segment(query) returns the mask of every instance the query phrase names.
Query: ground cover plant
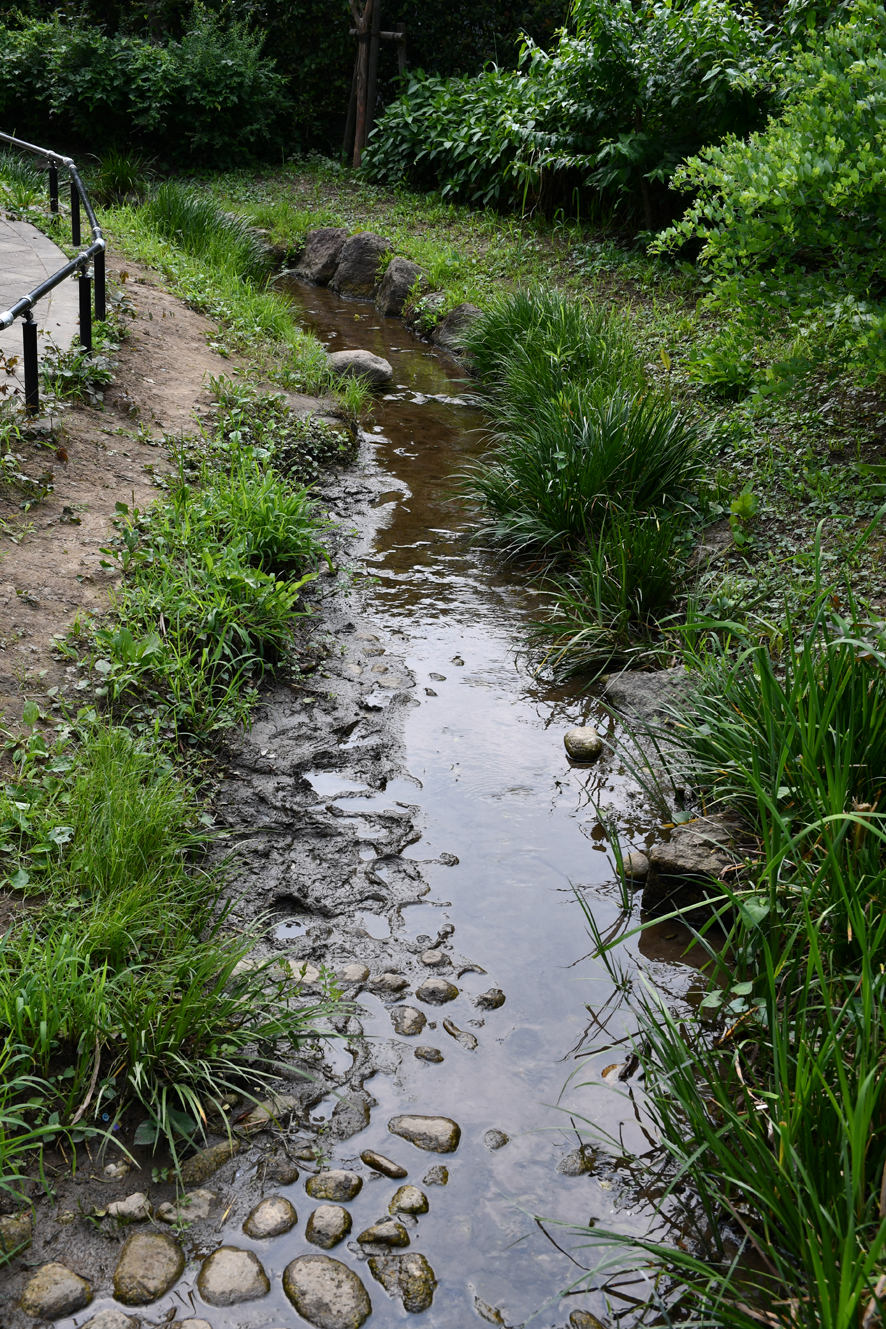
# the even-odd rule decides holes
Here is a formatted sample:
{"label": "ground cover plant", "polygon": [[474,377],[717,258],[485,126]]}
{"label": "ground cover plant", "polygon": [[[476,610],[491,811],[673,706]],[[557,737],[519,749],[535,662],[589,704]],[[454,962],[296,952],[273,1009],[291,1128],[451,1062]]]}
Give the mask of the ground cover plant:
{"label": "ground cover plant", "polygon": [[0,944],[0,1034],[10,1075],[3,1102],[3,1184],[13,1189],[22,1152],[58,1134],[71,1145],[98,1131],[106,1144],[122,1124],[120,1139],[145,1144],[161,1138],[177,1157],[185,1143],[199,1138],[212,1116],[220,1119],[222,1095],[255,1096],[269,1080],[258,1047],[292,1057],[318,1017],[333,1007],[337,996],[302,1004],[292,983],[273,980],[267,969],[237,967],[257,942],[262,924],[234,934],[226,930],[225,871],[205,855],[213,836],[211,817],[197,791],[156,744],[84,711],[75,722],[46,733],[35,729],[7,749],[15,767],[0,796],[4,885],[22,903]]}

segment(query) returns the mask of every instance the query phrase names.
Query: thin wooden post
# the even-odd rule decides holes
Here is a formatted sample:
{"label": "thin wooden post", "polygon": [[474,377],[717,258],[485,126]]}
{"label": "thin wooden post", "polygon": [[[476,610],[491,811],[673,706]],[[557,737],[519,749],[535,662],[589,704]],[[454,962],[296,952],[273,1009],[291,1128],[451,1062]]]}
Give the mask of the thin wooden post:
{"label": "thin wooden post", "polygon": [[381,0],[374,0],[373,5],[368,67],[366,127],[365,131],[364,146],[374,126],[377,90],[377,80],[381,19]]}
{"label": "thin wooden post", "polygon": [[359,54],[359,48],[355,60],[345,129],[342,150],[342,155],[346,160],[352,149],[354,141],[357,97],[357,85]]}
{"label": "thin wooden post", "polygon": [[368,76],[368,46],[369,24],[372,18],[373,0],[366,0],[362,14],[358,11],[355,0],[350,0],[357,30],[358,46],[356,92],[355,138],[354,143],[353,164],[355,168],[359,168],[366,137],[367,92]]}
{"label": "thin wooden post", "polygon": [[406,25],[404,22],[399,22],[396,26],[395,32],[402,35],[396,43],[397,47],[398,65],[398,72],[401,76],[406,73],[408,67]]}

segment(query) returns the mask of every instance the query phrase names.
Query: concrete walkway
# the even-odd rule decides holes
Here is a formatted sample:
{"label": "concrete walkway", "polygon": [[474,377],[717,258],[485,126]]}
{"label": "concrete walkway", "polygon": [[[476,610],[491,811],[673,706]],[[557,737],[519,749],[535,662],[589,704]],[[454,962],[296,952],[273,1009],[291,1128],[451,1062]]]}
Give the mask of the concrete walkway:
{"label": "concrete walkway", "polygon": [[[28,223],[0,218],[0,311],[4,311],[67,262],[67,256],[41,232]],[[66,280],[35,306],[34,314],[38,325],[38,346],[41,357],[48,338],[59,347],[67,349],[78,329],[79,317],[78,290],[76,280]],[[22,347],[21,319],[17,319],[11,328],[0,330],[0,353],[7,359],[19,357],[13,374],[0,365],[0,395],[6,396],[15,391],[23,392]]]}

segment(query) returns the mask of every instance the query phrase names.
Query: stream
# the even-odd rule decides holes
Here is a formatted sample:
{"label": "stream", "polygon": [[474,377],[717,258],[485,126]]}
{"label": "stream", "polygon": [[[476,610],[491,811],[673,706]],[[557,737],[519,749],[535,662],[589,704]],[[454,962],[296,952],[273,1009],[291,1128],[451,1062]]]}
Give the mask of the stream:
{"label": "stream", "polygon": [[[642,1082],[625,1065],[634,1024],[623,993],[640,970],[677,1009],[700,985],[686,954],[688,932],[665,920],[624,938],[613,956],[623,984],[594,956],[582,900],[601,934],[624,935],[640,920],[639,902],[626,914],[603,819],[616,826],[623,850],[645,849],[662,831],[645,797],[611,750],[593,767],[571,766],[562,743],[566,729],[590,721],[611,741],[626,729],[579,682],[556,686],[533,673],[521,651],[539,602],[523,575],[471,541],[471,516],[452,478],[490,445],[483,417],[465,398],[472,388],[456,362],[365,304],[292,282],[293,314],[331,349],[366,348],[392,362],[395,382],[376,400],[355,465],[323,477],[317,497],[344,534],[338,580],[321,578],[318,667],[309,675],[268,684],[249,730],[232,738],[215,812],[238,843],[231,924],[262,920],[258,957],[311,968],[292,1000],[320,991],[321,966],[339,977],[349,1011],[325,1027],[337,1035],[304,1053],[310,1076],[291,1074],[283,1129],[266,1131],[207,1180],[193,1173],[188,1186],[205,1185],[210,1217],[180,1231],[188,1266],[171,1290],[151,1302],[148,1323],[196,1317],[214,1329],[270,1329],[303,1323],[285,1295],[281,1275],[290,1262],[320,1252],[304,1238],[314,1203],[304,1186],[327,1166],[355,1172],[363,1185],[348,1204],[352,1228],[328,1253],[358,1275],[372,1300],[371,1327],[416,1321],[378,1279],[358,1235],[387,1215],[397,1185],[360,1159],[370,1149],[394,1160],[428,1199],[428,1213],[403,1217],[410,1249],[428,1260],[438,1287],[419,1319],[430,1329],[463,1329],[483,1323],[563,1329],[574,1310],[630,1325],[652,1290],[632,1252],[589,1292],[587,1274],[603,1256],[586,1245],[588,1227],[640,1234],[666,1230],[655,1209],[657,1149],[644,1120]],[[271,1288],[222,1304],[201,1298],[199,1263],[222,1245],[254,1252]],[[450,1118],[461,1130],[454,1152],[427,1152],[387,1129],[398,1114]],[[272,1194],[286,1196],[299,1213],[291,1232],[262,1240],[243,1231],[251,1207]],[[454,985],[444,1005],[417,994],[432,976]],[[107,1297],[59,1326],[80,1329],[97,1310],[121,1308]],[[99,1259],[109,1280],[119,1249],[106,1241]],[[359,1321],[334,1313],[325,1329],[348,1329]],[[397,1029],[405,1007],[420,1029]]]}

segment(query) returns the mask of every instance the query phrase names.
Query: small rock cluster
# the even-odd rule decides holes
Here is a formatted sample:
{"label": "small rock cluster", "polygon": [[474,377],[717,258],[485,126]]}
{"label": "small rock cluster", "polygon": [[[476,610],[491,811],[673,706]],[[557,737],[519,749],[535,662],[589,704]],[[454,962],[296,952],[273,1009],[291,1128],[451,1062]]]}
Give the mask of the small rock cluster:
{"label": "small rock cluster", "polygon": [[[345,227],[324,227],[306,233],[302,255],[297,266],[282,274],[328,288],[347,298],[373,300],[377,309],[385,316],[405,317],[417,322],[418,306],[409,303],[417,296],[422,303],[421,318],[435,323],[430,337],[434,344],[453,354],[461,350],[464,331],[481,311],[471,303],[462,303],[443,315],[443,296],[438,296],[436,310],[433,296],[425,301],[430,283],[418,265],[402,256],[391,256],[392,244],[371,230],[350,235]],[[343,350],[329,355],[327,366],[336,376],[366,379],[373,388],[383,386],[393,379],[393,370],[388,361],[365,350]]]}
{"label": "small rock cluster", "polygon": [[[431,1206],[427,1196],[417,1185],[401,1184],[389,1200],[386,1212],[356,1237],[368,1260],[369,1271],[390,1296],[399,1297],[407,1311],[420,1312],[430,1308],[437,1282],[425,1255],[410,1250],[409,1230]],[[290,1260],[283,1273],[283,1289],[299,1314],[317,1329],[359,1329],[372,1310],[370,1297],[358,1273],[328,1255],[311,1252]],[[156,1227],[130,1232],[122,1246],[113,1276],[113,1294],[127,1309],[148,1306],[169,1293],[184,1273],[187,1258],[181,1244],[170,1234]],[[256,1252],[225,1243],[204,1257],[195,1284],[203,1303],[222,1309],[264,1298],[272,1284]],[[304,1240],[324,1251],[338,1245],[352,1230],[352,1217],[345,1206],[362,1191],[363,1177],[344,1168],[327,1168],[307,1178],[304,1189],[311,1200],[321,1201],[307,1217]],[[58,1320],[84,1310],[94,1298],[89,1282],[62,1263],[49,1263],[39,1268],[26,1286],[20,1304],[25,1313],[38,1320]],[[153,1210],[147,1196],[140,1192],[113,1203],[99,1215],[118,1224],[143,1223],[150,1219],[174,1223],[206,1219],[218,1197],[212,1191],[197,1189]],[[458,1147],[461,1131],[451,1118],[405,1114],[390,1119],[388,1130],[426,1152],[451,1153]],[[289,1233],[299,1221],[296,1209],[287,1197],[273,1194],[256,1203],[243,1222],[242,1231],[253,1240],[269,1239]],[[360,1159],[377,1173],[397,1181],[407,1178],[407,1168],[375,1150],[364,1150]],[[138,1321],[115,1309],[96,1314],[85,1329],[137,1329]],[[423,1184],[446,1184],[449,1172],[440,1166],[429,1169]],[[188,1329],[204,1329],[205,1320],[184,1321]],[[207,1163],[191,1171],[202,1180]],[[15,1235],[30,1238],[30,1224]],[[297,1180],[295,1168],[283,1180]]]}

